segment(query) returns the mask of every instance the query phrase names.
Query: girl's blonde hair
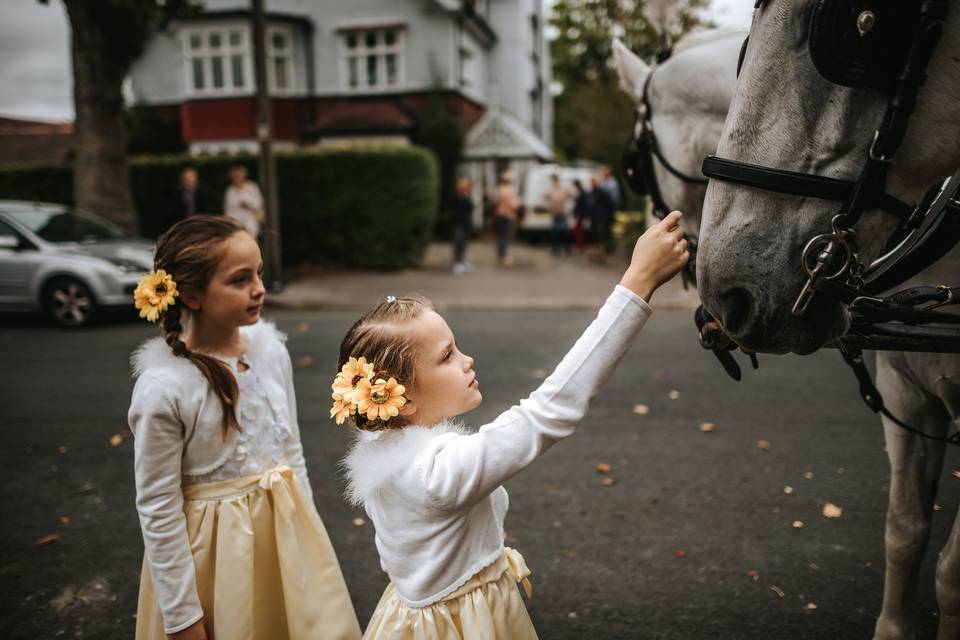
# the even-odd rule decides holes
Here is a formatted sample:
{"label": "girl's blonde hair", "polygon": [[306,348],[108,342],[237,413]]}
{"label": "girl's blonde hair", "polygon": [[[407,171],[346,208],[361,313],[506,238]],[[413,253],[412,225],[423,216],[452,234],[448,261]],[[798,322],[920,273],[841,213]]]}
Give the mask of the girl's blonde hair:
{"label": "girl's blonde hair", "polygon": [[[411,296],[385,301],[364,315],[349,329],[341,344],[337,370],[341,370],[351,357],[364,359],[374,367],[375,377],[387,379],[391,377],[406,388],[408,395],[415,383],[416,345],[414,336],[404,325],[433,309],[432,305],[425,297]],[[401,415],[386,421],[378,420],[370,421],[363,415],[358,413],[349,418],[358,429],[373,431],[402,427],[406,423]]]}
{"label": "girl's blonde hair", "polygon": [[[225,216],[196,215],[178,222],[159,237],[156,249],[155,270],[162,269],[169,273],[177,285],[178,290],[185,293],[200,294],[205,291],[217,270],[222,254],[224,242],[237,233],[247,232],[245,228],[233,219]],[[225,438],[230,428],[241,430],[236,414],[236,407],[239,395],[238,384],[229,366],[219,359],[202,353],[190,351],[181,337],[183,327],[181,323],[183,302],[167,307],[161,318],[165,340],[176,356],[188,359],[201,371],[220,401],[223,415],[223,434]]]}

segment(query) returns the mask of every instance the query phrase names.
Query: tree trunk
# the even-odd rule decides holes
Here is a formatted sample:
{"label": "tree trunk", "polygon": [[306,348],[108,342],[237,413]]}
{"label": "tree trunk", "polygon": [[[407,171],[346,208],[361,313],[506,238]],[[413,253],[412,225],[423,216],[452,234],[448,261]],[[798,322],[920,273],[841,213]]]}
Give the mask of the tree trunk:
{"label": "tree trunk", "polygon": [[73,177],[74,202],[78,208],[108,219],[131,233],[136,233],[138,226],[130,189],[127,161],[127,136],[125,127],[121,86],[132,61],[112,48],[98,22],[99,3],[88,0],[64,0],[70,20],[74,83],[74,100],[76,115],[74,127],[75,150]]}

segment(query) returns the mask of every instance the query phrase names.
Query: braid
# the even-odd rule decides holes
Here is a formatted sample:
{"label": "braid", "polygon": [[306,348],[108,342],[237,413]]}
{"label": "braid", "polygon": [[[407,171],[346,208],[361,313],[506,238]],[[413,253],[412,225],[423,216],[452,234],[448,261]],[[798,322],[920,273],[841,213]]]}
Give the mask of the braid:
{"label": "braid", "polygon": [[[203,292],[217,268],[221,244],[237,233],[244,233],[245,229],[233,220],[222,216],[210,216],[198,215],[179,222],[169,229],[158,239],[155,261],[155,267],[166,271],[172,275],[181,291]],[[241,431],[236,412],[239,395],[239,387],[230,367],[220,359],[202,353],[190,351],[181,336],[183,331],[181,319],[184,312],[180,303],[168,307],[161,317],[165,343],[172,349],[174,356],[188,359],[201,371],[221,403],[223,418],[222,426],[224,440],[231,428]]]}

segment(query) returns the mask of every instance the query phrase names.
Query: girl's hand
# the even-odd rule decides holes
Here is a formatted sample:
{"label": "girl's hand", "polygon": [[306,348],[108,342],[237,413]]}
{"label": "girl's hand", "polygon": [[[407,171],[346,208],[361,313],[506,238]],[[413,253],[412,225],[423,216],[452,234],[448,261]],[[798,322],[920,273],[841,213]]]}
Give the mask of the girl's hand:
{"label": "girl's hand", "polygon": [[208,636],[205,627],[205,620],[201,619],[189,627],[179,632],[166,636],[171,640],[208,640]]}
{"label": "girl's hand", "polygon": [[689,258],[687,243],[683,238],[683,233],[679,225],[682,214],[678,211],[673,211],[660,222],[646,231],[638,240],[633,251],[631,262],[620,282],[621,285],[627,287],[648,302],[656,289],[669,280],[686,264]]}

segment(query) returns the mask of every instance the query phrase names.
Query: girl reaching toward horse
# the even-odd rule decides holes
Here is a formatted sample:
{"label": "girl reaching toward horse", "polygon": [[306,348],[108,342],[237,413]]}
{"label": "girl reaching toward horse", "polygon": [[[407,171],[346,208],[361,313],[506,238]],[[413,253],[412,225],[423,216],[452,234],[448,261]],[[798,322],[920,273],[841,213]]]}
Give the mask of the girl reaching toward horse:
{"label": "girl reaching toward horse", "polygon": [[136,378],[128,420],[134,437],[137,504],[145,547],[136,629],[137,639],[184,638],[360,638],[360,629],[334,551],[314,506],[300,440],[290,358],[279,331],[259,318],[264,299],[261,252],[255,239],[243,226],[227,217],[195,216],[179,222],[158,239],[154,272],[142,279],[134,297],[143,318],[161,322],[164,335],[145,342],[132,357]]}
{"label": "girl reaching toward horse", "polygon": [[522,583],[530,595],[529,572],[520,553],[503,545],[503,524],[508,502],[503,483],[521,471],[561,439],[571,435],[585,415],[591,401],[622,358],[651,313],[648,301],[655,290],[679,271],[689,258],[679,225],[680,212],[672,213],[637,240],[630,265],[594,320],[551,375],[531,395],[474,434],[466,431],[453,419],[479,406],[482,399],[473,359],[460,352],[448,324],[423,299],[389,299],[355,322],[340,345],[340,370],[334,381],[332,417],[340,424],[348,421],[359,433],[345,461],[349,499],[365,508],[375,527],[380,563],[391,579],[369,623],[364,637],[400,640],[416,638],[526,639],[537,637],[515,583]]}

